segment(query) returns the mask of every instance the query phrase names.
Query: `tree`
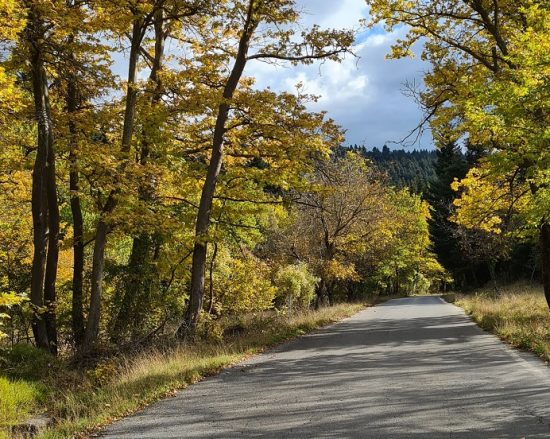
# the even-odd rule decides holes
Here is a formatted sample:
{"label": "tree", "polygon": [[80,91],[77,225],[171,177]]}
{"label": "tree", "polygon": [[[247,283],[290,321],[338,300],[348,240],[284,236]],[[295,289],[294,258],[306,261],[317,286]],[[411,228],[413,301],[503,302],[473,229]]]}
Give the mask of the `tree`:
{"label": "tree", "polygon": [[544,290],[550,307],[550,236],[547,174],[548,164],[548,86],[548,48],[549,40],[548,9],[539,1],[508,2],[500,0],[491,2],[442,0],[431,2],[392,0],[368,0],[373,16],[372,25],[384,21],[388,30],[405,23],[409,28],[408,35],[393,48],[392,56],[399,57],[411,54],[411,45],[420,40],[424,41],[423,57],[431,63],[433,69],[425,78],[427,90],[418,94],[434,133],[443,138],[452,130],[456,139],[467,134],[471,143],[484,146],[490,154],[482,160],[491,170],[489,174],[514,177],[526,182],[530,188],[529,212],[526,224],[537,229],[541,245]]}
{"label": "tree", "polygon": [[465,282],[464,277],[468,275],[468,263],[465,259],[456,238],[455,228],[449,218],[452,212],[453,204],[456,193],[450,186],[455,180],[464,178],[468,169],[468,165],[465,157],[455,142],[448,142],[438,148],[435,169],[436,177],[430,181],[426,199],[430,203],[432,210],[432,216],[429,222],[430,232],[434,252],[441,263],[454,277],[457,284],[464,286]]}
{"label": "tree", "polygon": [[33,257],[30,301],[34,310],[33,331],[36,344],[41,348],[55,354],[57,350],[57,331],[55,314],[57,263],[59,251],[59,208],[57,194],[55,147],[54,133],[49,92],[49,81],[47,69],[47,63],[52,61],[50,54],[55,44],[57,25],[47,4],[40,2],[31,2],[25,4],[27,17],[26,26],[22,34],[21,44],[28,61],[28,73],[30,80],[37,128],[36,153],[32,176]]}
{"label": "tree", "polygon": [[456,234],[467,257],[475,263],[487,263],[492,281],[496,283],[495,266],[497,262],[508,257],[515,243],[520,240],[529,239],[535,230],[525,225],[523,216],[529,209],[530,188],[525,182],[521,183],[514,175],[507,175],[495,174],[488,164],[484,163],[469,171],[463,180],[453,182],[452,187],[455,191],[459,192],[459,196],[454,202],[455,207],[450,218],[457,226]]}
{"label": "tree", "polygon": [[84,277],[86,234],[84,222],[82,172],[85,162],[86,150],[93,142],[96,118],[90,108],[94,99],[99,99],[113,84],[113,77],[110,68],[109,48],[105,44],[89,37],[103,29],[103,19],[82,3],[70,0],[65,2],[63,11],[64,17],[63,29],[64,33],[56,45],[59,56],[55,63],[56,69],[60,73],[52,90],[58,93],[60,103],[56,112],[57,142],[59,146],[60,156],[67,156],[66,165],[62,160],[61,165],[68,169],[68,180],[69,198],[72,226],[72,252],[73,250],[71,316],[73,341],[78,348],[83,343],[85,329],[84,310]]}
{"label": "tree", "polygon": [[[168,3],[163,0],[152,0],[147,2],[139,2],[129,1],[121,5],[108,4],[108,11],[112,14],[109,23],[115,33],[129,37],[130,43],[130,50],[128,60],[128,72],[124,102],[124,114],[119,146],[119,164],[112,187],[101,202],[99,217],[96,227],[94,245],[91,279],[91,287],[89,311],[82,347],[83,353],[89,352],[95,344],[99,333],[105,261],[105,250],[107,242],[107,236],[111,229],[110,218],[118,205],[121,195],[125,195],[123,181],[129,164],[133,141],[136,116],[136,107],[139,93],[138,74],[138,64],[141,56],[147,53],[144,46],[145,38],[150,28],[157,24],[158,45],[157,50],[157,65],[152,75],[158,74],[162,55],[161,41],[166,36],[162,33],[163,17],[162,12]],[[201,2],[191,2],[184,4],[184,12],[178,13],[177,17],[187,17],[196,14],[200,8]],[[152,102],[158,99],[158,91]]]}
{"label": "tree", "polygon": [[348,153],[344,157],[318,163],[314,173],[310,177],[311,190],[299,193],[296,198],[297,212],[295,231],[288,239],[291,253],[294,253],[299,261],[306,261],[320,279],[317,289],[318,303],[334,302],[334,288],[337,281],[358,279],[358,275],[355,263],[357,256],[364,254],[367,248],[376,245],[375,240],[381,237],[387,210],[386,197],[388,192],[381,182],[383,176],[356,154]]}
{"label": "tree", "polygon": [[[226,22],[222,33],[235,37],[238,41],[237,49],[226,51],[233,63],[231,70],[226,78],[215,115],[216,120],[212,140],[211,154],[206,177],[202,190],[196,219],[195,240],[192,259],[191,283],[189,301],[183,321],[178,331],[180,338],[193,332],[198,321],[204,296],[205,272],[207,260],[207,237],[210,227],[212,203],[216,192],[216,186],[224,160],[224,149],[226,141],[227,124],[231,117],[232,103],[247,63],[253,60],[281,60],[297,63],[310,63],[319,59],[338,60],[343,53],[347,52],[353,41],[351,32],[323,31],[316,27],[307,33],[303,32],[300,40],[294,41],[295,31],[290,27],[298,21],[299,15],[293,1],[285,0],[270,1],[262,0],[235,1],[223,11]],[[255,48],[258,50],[252,54],[248,53]]]}
{"label": "tree", "polygon": [[388,184],[386,178],[368,161],[356,154],[348,151],[344,156],[334,154],[330,160],[318,161],[314,171],[308,177],[310,185],[293,196],[294,203],[289,220],[273,227],[268,237],[267,244],[262,251],[280,265],[305,263],[319,280],[316,291],[318,305],[328,302],[332,303],[344,292],[350,299],[359,297],[358,291],[406,293],[428,290],[432,282],[444,279],[446,274],[429,250],[430,242],[428,230],[429,209],[427,204],[406,189],[396,190]]}
{"label": "tree", "polygon": [[[137,118],[138,128],[142,131],[136,136],[136,168],[134,172],[138,174],[138,202],[147,209],[151,207],[156,201],[158,185],[158,176],[154,174],[156,169],[150,170],[148,166],[157,162],[160,155],[159,146],[162,129],[166,126],[166,121],[161,119],[166,110],[162,100],[166,93],[163,77],[165,66],[165,43],[168,38],[177,38],[185,31],[186,19],[204,12],[208,2],[204,1],[175,2],[163,1],[155,11],[151,26],[153,31],[152,41],[141,49],[144,58],[149,64],[149,77],[144,85],[141,101],[137,101]],[[161,239],[160,233],[147,230],[142,229],[134,232],[133,242],[124,280],[121,289],[117,314],[114,318],[113,337],[121,337],[131,322],[137,323],[146,315],[148,298],[153,295],[153,290],[159,288],[158,272],[154,266],[156,257],[158,258]]]}

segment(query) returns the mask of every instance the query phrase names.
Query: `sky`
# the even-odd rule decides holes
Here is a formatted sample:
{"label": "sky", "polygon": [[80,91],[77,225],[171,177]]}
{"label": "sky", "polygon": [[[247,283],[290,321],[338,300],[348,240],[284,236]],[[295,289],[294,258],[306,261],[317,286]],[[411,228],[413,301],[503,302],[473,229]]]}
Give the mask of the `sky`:
{"label": "sky", "polygon": [[[403,85],[406,81],[422,84],[423,72],[429,68],[420,58],[387,61],[385,57],[394,41],[406,32],[403,28],[390,34],[380,29],[360,31],[354,50],[358,58],[349,55],[342,63],[330,62],[308,66],[274,66],[256,61],[248,64],[245,74],[256,77],[256,87],[270,87],[275,90],[293,91],[297,83],[302,82],[306,92],[320,96],[318,102],[310,105],[311,110],[318,111],[323,110],[346,130],[346,144],[357,144],[369,147],[381,147],[385,144],[394,148],[402,147],[391,143],[400,140],[416,127],[423,115],[412,98],[402,95]],[[324,28],[349,28],[360,29],[359,20],[368,17],[368,11],[364,0],[298,0],[297,4],[304,10],[303,25],[317,24]],[[427,132],[420,141],[407,148],[432,148],[432,138]]]}

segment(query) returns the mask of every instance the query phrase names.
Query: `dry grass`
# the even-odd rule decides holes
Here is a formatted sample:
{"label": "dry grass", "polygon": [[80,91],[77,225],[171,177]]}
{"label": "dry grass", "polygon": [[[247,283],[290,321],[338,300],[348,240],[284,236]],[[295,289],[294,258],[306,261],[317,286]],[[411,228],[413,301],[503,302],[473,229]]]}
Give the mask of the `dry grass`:
{"label": "dry grass", "polygon": [[466,310],[481,327],[497,335],[505,341],[517,347],[535,352],[547,362],[550,362],[550,313],[541,286],[524,283],[519,283],[501,288],[499,293],[490,288],[478,290],[474,295],[458,295],[454,303]]}
{"label": "dry grass", "polygon": [[[239,323],[239,331],[221,341],[202,342],[192,345],[167,346],[141,353],[132,358],[116,358],[99,364],[93,369],[79,372],[54,366],[56,373],[40,381],[40,385],[47,386],[46,397],[41,406],[56,420],[54,427],[42,433],[39,437],[48,438],[63,438],[85,436],[96,429],[145,406],[193,383],[268,347],[311,331],[354,314],[364,308],[365,304],[343,304],[319,310],[297,313],[291,317],[273,314],[245,320]],[[30,396],[22,403],[29,407],[37,404]],[[22,412],[12,418],[11,425],[17,417],[19,421],[26,412]]]}

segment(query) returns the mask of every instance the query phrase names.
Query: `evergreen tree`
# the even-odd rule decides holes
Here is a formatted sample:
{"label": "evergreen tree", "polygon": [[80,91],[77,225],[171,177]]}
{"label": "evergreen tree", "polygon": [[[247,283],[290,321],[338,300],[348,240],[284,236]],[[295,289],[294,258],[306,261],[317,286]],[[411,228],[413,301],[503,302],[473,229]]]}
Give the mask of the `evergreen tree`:
{"label": "evergreen tree", "polygon": [[448,271],[452,273],[458,285],[465,286],[470,264],[462,254],[459,241],[455,237],[454,230],[456,226],[449,219],[454,199],[456,194],[451,187],[451,183],[456,179],[462,179],[467,173],[469,166],[465,156],[454,142],[449,142],[441,147],[437,152],[437,159],[434,166],[435,176],[430,182],[426,197],[432,208],[432,217],[429,222],[429,228],[434,250],[439,261]]}
{"label": "evergreen tree", "polygon": [[369,150],[364,146],[357,148],[352,147],[344,148],[342,153],[348,150],[355,151],[372,161],[378,169],[387,175],[391,184],[400,189],[407,188],[412,192],[417,194],[421,194],[425,193],[428,187],[428,183],[435,177],[434,168],[434,164],[436,160],[436,152],[428,150],[415,150],[411,151],[401,150],[392,150],[385,144],[382,150],[375,148]]}

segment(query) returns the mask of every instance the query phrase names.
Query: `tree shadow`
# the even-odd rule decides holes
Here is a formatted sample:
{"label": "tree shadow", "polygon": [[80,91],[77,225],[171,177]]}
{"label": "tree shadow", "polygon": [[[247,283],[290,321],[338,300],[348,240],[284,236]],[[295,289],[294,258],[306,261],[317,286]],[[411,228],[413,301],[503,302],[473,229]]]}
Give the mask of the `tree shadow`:
{"label": "tree shadow", "polygon": [[255,437],[285,438],[289,437],[382,438],[550,438],[550,412],[548,408],[550,383],[548,371],[541,365],[539,370],[523,362],[493,337],[483,332],[459,310],[435,297],[422,297],[391,301],[338,324],[283,345],[191,387],[172,399],[159,402],[142,412],[105,430],[106,437],[191,437],[204,438]]}

